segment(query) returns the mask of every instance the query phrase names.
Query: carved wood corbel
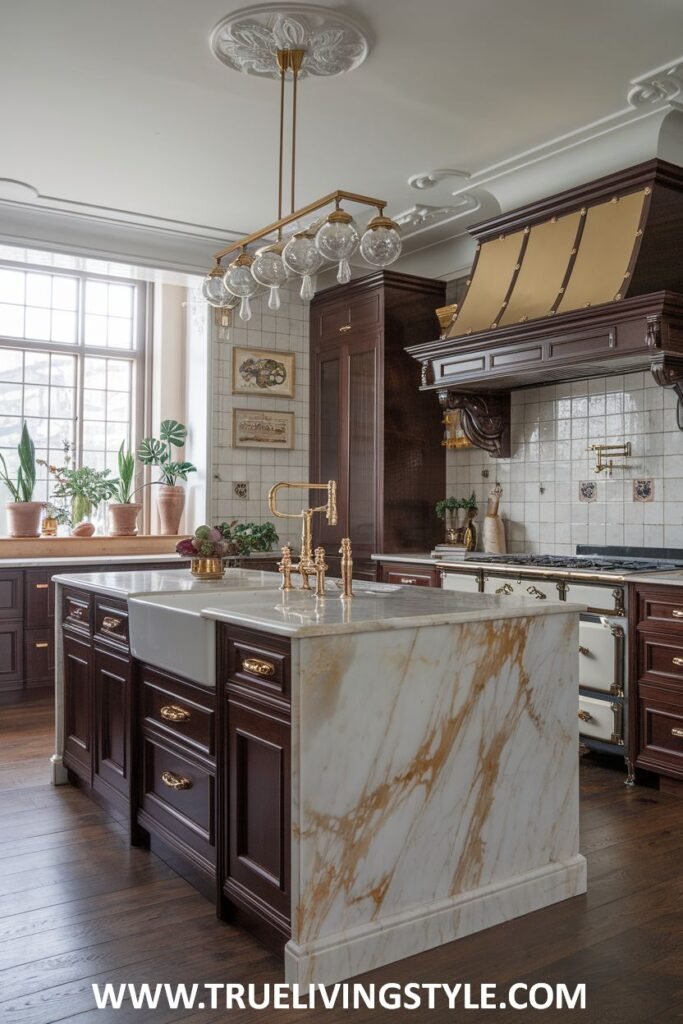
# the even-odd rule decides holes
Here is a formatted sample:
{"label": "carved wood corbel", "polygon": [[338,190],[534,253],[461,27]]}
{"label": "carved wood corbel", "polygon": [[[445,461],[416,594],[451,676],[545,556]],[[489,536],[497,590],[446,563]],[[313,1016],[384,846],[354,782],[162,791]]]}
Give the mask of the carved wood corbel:
{"label": "carved wood corbel", "polygon": [[443,411],[459,409],[461,413],[461,424],[463,431],[470,442],[497,458],[509,458],[511,453],[510,438],[510,392],[482,394],[471,394],[455,391],[445,390],[437,393]]}
{"label": "carved wood corbel", "polygon": [[683,357],[659,352],[652,358],[650,368],[655,381],[660,387],[672,388],[678,397],[677,422],[679,429],[683,430]]}

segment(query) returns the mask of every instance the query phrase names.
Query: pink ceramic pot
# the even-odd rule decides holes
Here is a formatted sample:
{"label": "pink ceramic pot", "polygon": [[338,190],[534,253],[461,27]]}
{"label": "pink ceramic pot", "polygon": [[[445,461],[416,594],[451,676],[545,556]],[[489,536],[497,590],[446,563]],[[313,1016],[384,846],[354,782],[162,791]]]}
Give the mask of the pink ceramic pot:
{"label": "pink ceramic pot", "polygon": [[12,502],[6,504],[9,535],[16,538],[25,537],[39,537],[42,513],[44,505],[40,502]]}
{"label": "pink ceramic pot", "polygon": [[160,522],[160,534],[165,535],[177,535],[185,504],[185,489],[179,485],[161,485],[158,490],[158,507]]}
{"label": "pink ceramic pot", "polygon": [[142,507],[142,503],[110,503],[108,507],[110,525],[109,532],[110,536],[135,536],[137,533],[137,518]]}

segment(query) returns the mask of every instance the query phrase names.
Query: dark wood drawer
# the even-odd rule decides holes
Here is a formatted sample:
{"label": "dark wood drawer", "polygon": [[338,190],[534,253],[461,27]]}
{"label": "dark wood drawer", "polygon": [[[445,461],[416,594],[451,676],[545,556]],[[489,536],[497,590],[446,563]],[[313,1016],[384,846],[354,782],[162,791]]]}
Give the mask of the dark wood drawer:
{"label": "dark wood drawer", "polygon": [[215,864],[215,773],[195,759],[186,756],[174,746],[145,736],[143,744],[142,794],[140,824],[185,852],[192,851],[208,864]]}
{"label": "dark wood drawer", "polygon": [[23,619],[23,570],[5,570],[0,573],[0,619]]}
{"label": "dark wood drawer", "polygon": [[663,586],[657,587],[639,587],[637,599],[637,620],[649,628],[660,628],[676,632],[680,629],[683,638],[683,588]]}
{"label": "dark wood drawer", "polygon": [[89,592],[64,589],[62,603],[62,620],[64,625],[80,632],[90,633],[91,627],[91,598]]}
{"label": "dark wood drawer", "polygon": [[0,690],[11,690],[19,688],[24,676],[23,661],[23,625],[21,621],[11,621],[0,618]]}
{"label": "dark wood drawer", "polygon": [[26,687],[42,686],[54,680],[55,657],[54,646],[54,628],[46,627],[38,629],[29,629],[24,631],[24,658]]}
{"label": "dark wood drawer", "polygon": [[683,690],[683,630],[680,640],[676,637],[659,634],[650,635],[641,631],[638,635],[638,671],[640,680],[656,684],[662,684],[676,687]]}
{"label": "dark wood drawer", "polygon": [[290,645],[288,640],[283,640],[247,630],[235,629],[231,627],[223,633],[226,646],[224,663],[227,667],[228,682],[261,695],[290,699]]}
{"label": "dark wood drawer", "polygon": [[177,742],[199,751],[212,758],[215,753],[215,694],[197,688],[143,665],[141,670],[142,690],[142,714],[144,727],[173,737]]}
{"label": "dark wood drawer", "polygon": [[97,639],[104,642],[128,649],[129,645],[128,612],[126,603],[113,600],[105,597],[95,596],[94,601],[94,634]]}
{"label": "dark wood drawer", "polygon": [[639,687],[639,728],[637,765],[651,771],[683,778],[683,695],[645,685]]}
{"label": "dark wood drawer", "polygon": [[421,565],[414,567],[407,565],[383,565],[381,571],[381,581],[389,584],[398,585],[408,585],[426,587],[438,587],[440,583],[438,571]]}
{"label": "dark wood drawer", "polygon": [[24,591],[25,623],[28,628],[48,627],[54,624],[54,606],[55,586],[51,581],[52,576],[61,570],[57,568],[27,570],[25,576]]}

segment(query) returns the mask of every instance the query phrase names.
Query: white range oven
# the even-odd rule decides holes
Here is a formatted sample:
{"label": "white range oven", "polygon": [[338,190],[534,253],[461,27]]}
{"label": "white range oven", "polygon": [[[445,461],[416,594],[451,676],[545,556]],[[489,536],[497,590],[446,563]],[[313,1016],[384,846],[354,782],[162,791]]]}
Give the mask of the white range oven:
{"label": "white range oven", "polygon": [[624,757],[627,770],[626,785],[633,785],[633,768],[629,750],[628,619],[628,574],[669,570],[676,563],[641,559],[599,556],[489,555],[472,553],[458,560],[438,562],[443,589],[530,597],[540,600],[560,600],[585,605],[587,610],[580,615],[578,652],[579,670],[578,718],[581,741],[589,748]]}

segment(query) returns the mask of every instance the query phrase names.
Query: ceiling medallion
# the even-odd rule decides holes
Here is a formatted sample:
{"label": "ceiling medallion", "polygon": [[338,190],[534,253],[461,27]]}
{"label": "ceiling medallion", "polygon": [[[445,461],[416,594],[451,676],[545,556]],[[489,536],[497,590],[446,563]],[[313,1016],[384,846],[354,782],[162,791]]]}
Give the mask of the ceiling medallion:
{"label": "ceiling medallion", "polygon": [[305,56],[299,73],[300,77],[311,76],[335,76],[357,68],[367,57],[370,47],[368,36],[355,20],[346,15],[322,6],[305,4],[260,4],[239,9],[224,17],[215,27],[210,38],[210,45],[216,57],[229,67],[256,76],[279,78],[280,72],[276,52],[284,50],[305,50]]}
{"label": "ceiling medallion", "polygon": [[[401,254],[402,244],[397,223],[385,215],[385,200],[339,189],[296,208],[297,85],[306,67],[311,75],[338,74],[358,66],[368,52],[367,40],[354,26],[355,38],[351,38],[348,19],[322,8],[305,6],[285,7],[270,5],[232,14],[215,29],[211,40],[214,51],[231,67],[240,67],[249,73],[270,76],[272,62],[279,80],[279,150],[277,187],[277,219],[214,254],[214,264],[203,281],[202,292],[208,303],[218,309],[239,308],[240,319],[247,321],[252,317],[250,299],[265,288],[269,291],[268,308],[276,312],[281,306],[279,291],[291,276],[301,278],[300,298],[308,302],[314,297],[316,273],[328,264],[337,264],[337,282],[346,283],[351,279],[350,258],[357,252],[371,268],[381,269],[393,263]],[[285,116],[287,86],[290,90],[289,173],[289,213],[285,214]],[[363,227],[341,203],[366,208],[361,211],[367,218],[369,206],[374,213]],[[224,41],[240,38],[239,61]]]}

